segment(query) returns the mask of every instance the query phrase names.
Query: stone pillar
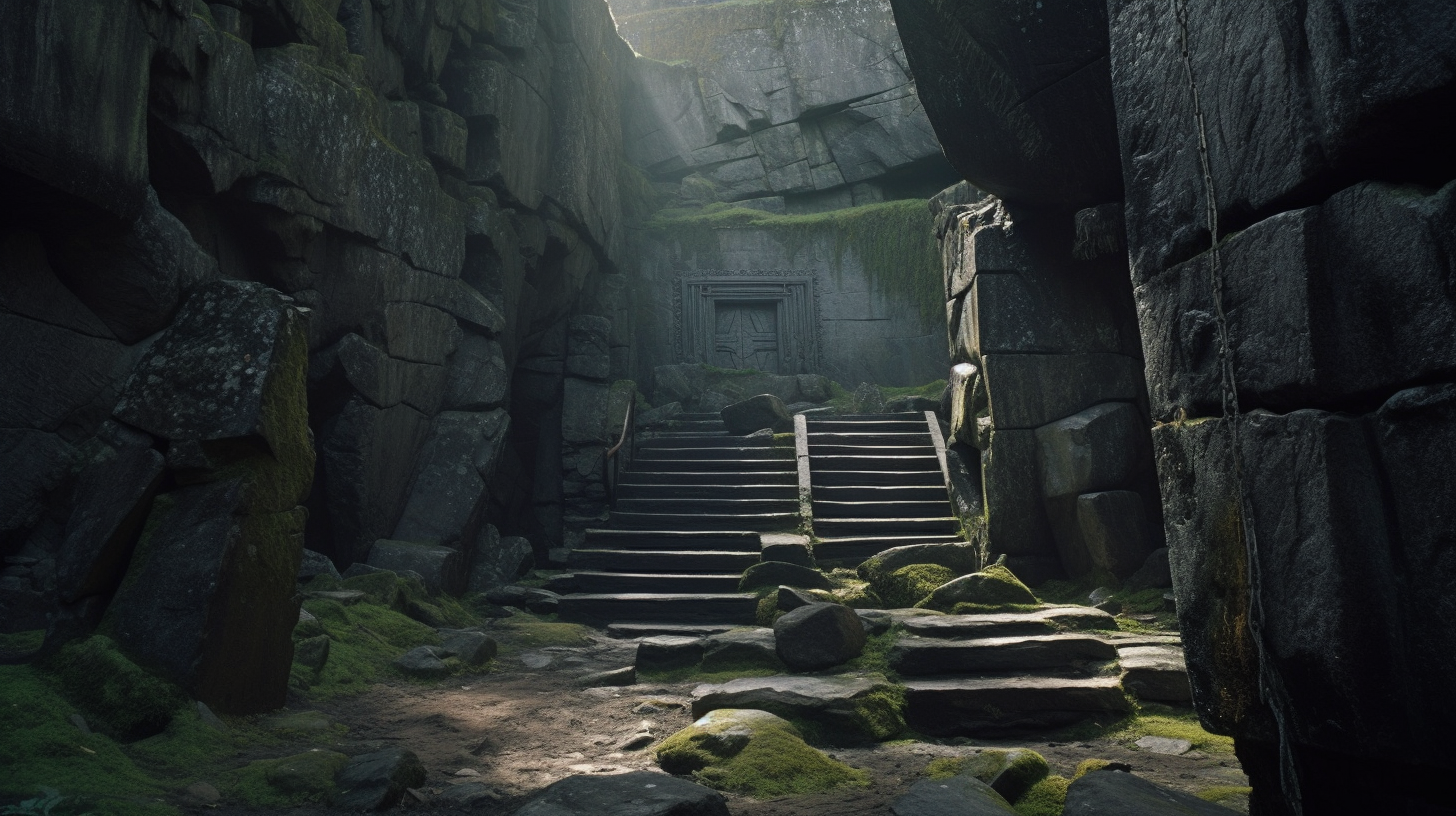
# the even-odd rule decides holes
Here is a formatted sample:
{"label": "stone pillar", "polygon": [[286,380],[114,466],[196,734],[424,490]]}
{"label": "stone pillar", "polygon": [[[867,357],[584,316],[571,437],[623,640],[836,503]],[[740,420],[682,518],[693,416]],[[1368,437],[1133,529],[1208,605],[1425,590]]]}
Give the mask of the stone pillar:
{"label": "stone pillar", "polygon": [[[955,366],[951,377],[953,442],[980,451],[987,549],[992,558],[1005,554],[1012,569],[1032,583],[1059,575],[1123,578],[1157,545],[1157,494],[1153,480],[1140,346],[1125,264],[1115,256],[1085,260],[1075,256],[1071,213],[1012,206],[960,184],[933,200],[944,264],[949,340]],[[1083,499],[1112,489],[1131,492],[1142,501],[1123,505],[1140,517],[1111,531],[1094,510],[1106,504]],[[1095,558],[1083,529],[1088,524],[1095,529]]]}

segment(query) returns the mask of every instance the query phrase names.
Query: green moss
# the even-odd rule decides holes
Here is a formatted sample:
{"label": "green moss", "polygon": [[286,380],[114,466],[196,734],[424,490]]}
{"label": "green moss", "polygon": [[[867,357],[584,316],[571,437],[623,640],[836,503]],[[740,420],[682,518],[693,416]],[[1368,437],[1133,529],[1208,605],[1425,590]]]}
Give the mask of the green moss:
{"label": "green moss", "polygon": [[967,614],[987,614],[1021,612],[1034,612],[1043,608],[1038,604],[982,604],[961,602],[956,604],[948,611],[952,614],[962,615]]}
{"label": "green moss", "polygon": [[958,577],[954,571],[944,566],[933,564],[911,564],[882,577],[880,573],[872,573],[872,587],[888,608],[907,608],[914,607],[929,596],[934,590]]}
{"label": "green moss", "polygon": [[920,397],[939,400],[942,395],[947,384],[947,380],[941,379],[918,386],[895,387],[891,386],[881,386],[881,392],[887,402],[894,399],[906,397]]}
{"label": "green moss", "polygon": [[0,657],[16,657],[31,654],[40,648],[45,638],[45,629],[40,629],[11,633],[0,633]]}
{"label": "green moss", "polygon": [[373,603],[362,603],[349,607],[324,599],[311,599],[304,602],[304,608],[318,619],[318,624],[331,639],[329,657],[322,670],[315,675],[311,669],[294,664],[295,676],[307,678],[306,697],[321,700],[362,691],[403,652],[420,645],[438,645],[441,639],[433,629],[389,608]]}
{"label": "green moss", "polygon": [[84,711],[92,726],[124,742],[139,739],[162,732],[174,715],[186,702],[186,697],[177,687],[146,672],[122,654],[110,638],[99,634],[85,639],[68,643],[44,667],[55,675],[65,696]]}
{"label": "green moss", "polygon": [[976,581],[971,600],[955,603],[948,601],[941,592],[935,592],[916,605],[917,607],[946,611],[967,603],[978,606],[998,608],[1008,605],[1035,605],[1038,599],[1009,569],[1000,564],[993,564],[983,568],[980,572],[965,577],[964,581]]}
{"label": "green moss", "polygon": [[[835,268],[841,268],[850,255],[859,262],[877,295],[909,305],[927,326],[944,324],[944,296],[939,251],[934,236],[932,220],[924,200],[913,199],[878,203],[835,211],[800,215],[779,215],[743,208],[661,211],[646,223],[647,230],[658,233],[659,240],[678,243],[685,254],[698,256],[700,266],[721,261],[717,232],[724,230],[757,229],[767,231],[785,246],[791,261],[818,239],[828,240]],[[706,10],[722,4],[692,7]]]}
{"label": "green moss", "polygon": [[1112,764],[1112,761],[1098,758],[1092,758],[1081,761],[1076,767],[1073,779],[1079,779],[1088,773],[1105,768]]}
{"label": "green moss", "polygon": [[32,796],[42,787],[51,787],[70,800],[74,798],[101,812],[133,814],[174,814],[176,810],[158,801],[165,788],[138,768],[113,740],[101,734],[84,734],[68,720],[77,710],[63,698],[54,682],[31,666],[0,666],[0,768],[0,796]]}
{"label": "green moss", "polygon": [[402,592],[399,577],[389,570],[358,575],[344,580],[340,583],[339,588],[364,592],[367,599],[374,604],[395,608],[402,608],[405,599]]}
{"label": "green moss", "polygon": [[592,628],[579,624],[556,621],[553,616],[539,616],[517,611],[511,618],[499,620],[492,626],[490,634],[498,640],[503,654],[551,646],[575,647],[589,645],[592,637]]}
{"label": "green moss", "polygon": [[772,446],[776,448],[787,448],[792,449],[796,447],[795,438],[795,433],[789,432],[787,433],[777,433],[773,435]]}
{"label": "green moss", "polygon": [[778,593],[776,587],[762,596],[758,602],[755,614],[755,622],[760,626],[771,627],[776,620],[784,614],[778,607]]}
{"label": "green moss", "polygon": [[905,695],[903,687],[885,684],[878,687],[853,701],[853,719],[860,730],[877,740],[886,740],[899,735],[905,730],[906,726],[903,714],[905,707]]}
{"label": "green moss", "polygon": [[896,679],[895,673],[890,670],[888,656],[890,651],[899,635],[898,627],[893,627],[884,633],[867,637],[865,647],[860,655],[844,664],[844,671],[881,674],[891,679]]}
{"label": "green moss", "polygon": [[334,791],[334,779],[350,759],[346,755],[330,751],[316,750],[278,759],[254,761],[226,776],[221,790],[231,798],[236,798],[254,807],[267,808],[291,807],[311,802],[325,802]]}
{"label": "green moss", "polygon": [[739,678],[772,676],[784,672],[782,667],[768,667],[760,664],[746,663],[723,663],[711,671],[703,671],[700,664],[656,672],[639,672],[639,681],[657,683],[722,683]]}
{"label": "green moss", "polygon": [[951,778],[959,774],[965,762],[966,757],[936,757],[929,762],[925,770],[926,777],[935,780]]}
{"label": "green moss", "polygon": [[[690,774],[699,782],[713,788],[759,798],[809,794],[844,786],[868,786],[869,774],[840,763],[808,745],[794,725],[780,718],[758,712],[715,711],[664,741],[657,751],[657,759],[665,771],[681,775]],[[751,733],[751,739],[740,736],[744,731]]]}
{"label": "green moss", "polygon": [[1070,781],[1063,777],[1052,775],[1039,781],[1014,802],[1013,809],[1022,816],[1060,816],[1063,812]]}
{"label": "green moss", "polygon": [[931,779],[941,779],[959,775],[968,775],[988,784],[995,783],[998,791],[1010,801],[1017,801],[1049,774],[1049,766],[1044,757],[1033,751],[1021,749],[1008,751],[990,749],[969,756],[955,757],[943,757],[932,760],[927,766],[926,773]]}
{"label": "green moss", "polygon": [[1143,736],[1152,736],[1188,740],[1195,749],[1210,753],[1233,754],[1233,738],[1210,733],[1203,728],[1196,714],[1190,711],[1181,711],[1168,707],[1145,703],[1141,707],[1145,710],[1127,723],[1123,729],[1108,735],[1112,739],[1128,742],[1134,742]]}
{"label": "green moss", "polygon": [[1197,791],[1195,795],[1201,799],[1214,803],[1221,803],[1246,799],[1252,795],[1252,787],[1243,786],[1214,786]]}

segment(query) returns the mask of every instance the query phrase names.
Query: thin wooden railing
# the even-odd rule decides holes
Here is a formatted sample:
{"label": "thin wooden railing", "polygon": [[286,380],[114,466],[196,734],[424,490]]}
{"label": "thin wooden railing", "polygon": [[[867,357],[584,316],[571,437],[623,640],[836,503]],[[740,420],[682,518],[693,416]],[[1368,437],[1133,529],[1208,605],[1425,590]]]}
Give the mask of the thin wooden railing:
{"label": "thin wooden railing", "polygon": [[635,443],[635,399],[628,402],[621,434],[616,444],[604,453],[604,480],[609,502],[615,502],[615,494],[623,459],[630,461]]}

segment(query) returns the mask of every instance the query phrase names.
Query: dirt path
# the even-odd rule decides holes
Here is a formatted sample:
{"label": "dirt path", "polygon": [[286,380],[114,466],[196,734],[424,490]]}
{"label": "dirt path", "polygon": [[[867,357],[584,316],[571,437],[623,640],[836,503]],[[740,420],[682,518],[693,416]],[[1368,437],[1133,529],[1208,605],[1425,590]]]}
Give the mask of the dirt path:
{"label": "dirt path", "polygon": [[[360,695],[315,706],[349,729],[348,741],[356,748],[399,743],[418,753],[430,776],[422,791],[427,798],[452,784],[468,781],[485,782],[499,795],[498,802],[477,812],[510,813],[526,796],[570,774],[656,770],[650,745],[632,750],[624,746],[635,736],[648,731],[656,741],[688,725],[691,683],[584,688],[574,679],[590,671],[629,665],[632,645],[597,637],[589,646],[505,650],[492,673],[459,678],[449,684],[429,686],[402,681],[385,682]],[[924,774],[927,763],[935,757],[966,755],[978,747],[1026,747],[1044,754],[1055,773],[1071,778],[1078,763],[1092,757],[1127,763],[1135,772],[1161,784],[1192,792],[1216,786],[1247,785],[1232,754],[1192,752],[1179,757],[1143,752],[1113,737],[1080,742],[951,740],[940,742],[900,742],[867,748],[831,749],[832,756],[871,773],[871,787],[764,801],[730,795],[730,811],[737,816],[847,816],[851,814],[888,814],[890,802]]]}

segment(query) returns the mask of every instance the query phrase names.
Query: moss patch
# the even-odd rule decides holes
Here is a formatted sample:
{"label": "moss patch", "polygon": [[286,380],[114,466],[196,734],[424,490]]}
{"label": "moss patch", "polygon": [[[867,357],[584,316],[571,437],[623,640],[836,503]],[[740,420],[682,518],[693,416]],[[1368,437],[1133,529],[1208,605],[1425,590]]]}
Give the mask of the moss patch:
{"label": "moss patch", "polygon": [[222,788],[225,794],[255,807],[276,808],[296,806],[304,803],[326,801],[334,791],[334,779],[350,760],[346,755],[331,751],[316,750],[278,759],[255,761],[227,775]]}
{"label": "moss patch", "polygon": [[1084,760],[1077,765],[1073,779],[1079,779],[1086,774],[1094,771],[1101,770],[1113,764],[1110,760],[1093,758]]}
{"label": "moss patch", "polygon": [[960,604],[970,604],[980,607],[999,608],[1010,605],[1036,605],[1037,597],[1009,569],[999,564],[992,564],[975,573],[961,578],[953,588],[940,588],[918,603],[917,607],[950,612]]}
{"label": "moss patch", "polygon": [[954,571],[944,566],[932,564],[913,564],[898,569],[887,575],[872,573],[877,579],[870,585],[889,608],[911,608],[925,600],[934,590],[958,577]]}
{"label": "moss patch", "polygon": [[136,740],[162,732],[187,699],[180,689],[146,672],[122,654],[110,638],[99,635],[66,644],[44,667],[55,675],[65,696],[83,710],[89,723],[96,729],[122,741]]}
{"label": "moss patch", "polygon": [[725,709],[713,712],[664,741],[657,751],[657,759],[665,771],[681,775],[691,775],[696,781],[716,789],[761,798],[814,793],[846,785],[863,787],[869,784],[868,774],[839,762],[808,745],[799,730],[789,722],[766,712]]}
{"label": "moss patch", "polygon": [[373,603],[362,603],[348,607],[327,599],[312,599],[304,602],[304,609],[317,618],[317,624],[309,625],[309,631],[319,627],[331,640],[328,660],[320,671],[295,663],[292,675],[296,683],[301,678],[307,683],[296,686],[311,699],[322,700],[362,691],[401,654],[419,645],[439,645],[441,639],[433,629],[390,608]]}
{"label": "moss patch", "polygon": [[1059,816],[1063,813],[1068,789],[1070,781],[1063,777],[1052,775],[1039,781],[1014,802],[1013,809],[1022,816]]}
{"label": "moss patch", "polygon": [[1246,799],[1252,795],[1252,787],[1226,786],[1214,786],[1197,791],[1195,795],[1199,798],[1213,803],[1236,802],[1241,799]]}
{"label": "moss patch", "polygon": [[0,633],[0,657],[17,657],[31,654],[42,646],[45,636],[45,630],[41,629],[10,633]]}
{"label": "moss patch", "polygon": [[520,651],[551,646],[573,647],[589,645],[593,629],[580,624],[557,621],[554,616],[542,616],[518,612],[510,618],[497,621],[491,626],[489,634],[497,639],[503,654],[515,653]]}
{"label": "moss patch", "polygon": [[1010,801],[1018,801],[1049,774],[1049,765],[1038,752],[1022,749],[1008,751],[993,749],[962,757],[943,757],[932,760],[925,771],[931,779],[941,779],[959,775],[972,776],[988,784],[995,783],[996,790]]}

